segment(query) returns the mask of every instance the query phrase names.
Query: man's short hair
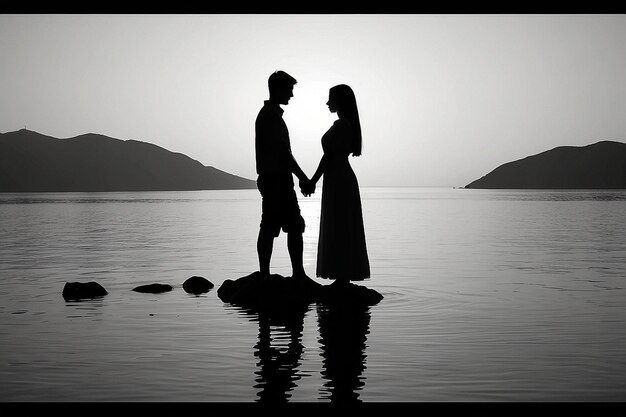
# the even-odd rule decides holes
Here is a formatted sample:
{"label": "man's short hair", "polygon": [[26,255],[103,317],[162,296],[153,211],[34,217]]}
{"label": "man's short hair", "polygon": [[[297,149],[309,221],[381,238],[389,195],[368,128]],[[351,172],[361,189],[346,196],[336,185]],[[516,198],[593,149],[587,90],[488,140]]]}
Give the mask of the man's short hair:
{"label": "man's short hair", "polygon": [[285,72],[280,70],[277,70],[269,76],[268,81],[268,87],[270,92],[293,86],[293,85],[297,84],[297,80]]}

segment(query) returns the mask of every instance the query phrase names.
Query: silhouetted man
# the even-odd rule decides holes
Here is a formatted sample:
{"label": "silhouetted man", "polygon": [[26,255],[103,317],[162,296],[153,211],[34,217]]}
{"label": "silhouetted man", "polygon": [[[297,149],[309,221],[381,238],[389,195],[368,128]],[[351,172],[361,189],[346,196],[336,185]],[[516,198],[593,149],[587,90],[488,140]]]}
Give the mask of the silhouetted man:
{"label": "silhouetted man", "polygon": [[284,71],[276,71],[268,78],[269,98],[259,112],[255,124],[256,169],[258,174],[257,185],[262,197],[262,215],[257,243],[260,271],[264,275],[270,275],[270,263],[274,240],[279,235],[281,228],[287,235],[287,244],[292,266],[292,277],[306,277],[303,265],[303,240],[302,236],[305,227],[294,188],[293,174],[297,175],[303,195],[312,193],[308,179],[292,155],[288,130],[282,116],[284,111],[279,105],[287,105],[293,94],[293,88],[297,81]]}

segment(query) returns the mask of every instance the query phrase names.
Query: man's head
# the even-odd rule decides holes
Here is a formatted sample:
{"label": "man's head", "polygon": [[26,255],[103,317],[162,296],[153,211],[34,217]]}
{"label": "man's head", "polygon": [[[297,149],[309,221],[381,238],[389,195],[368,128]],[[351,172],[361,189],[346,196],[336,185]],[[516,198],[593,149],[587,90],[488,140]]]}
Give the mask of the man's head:
{"label": "man's head", "polygon": [[270,101],[274,101],[277,103],[286,105],[293,96],[293,86],[297,83],[296,79],[285,72],[279,70],[272,73],[268,79],[268,87],[269,89]]}

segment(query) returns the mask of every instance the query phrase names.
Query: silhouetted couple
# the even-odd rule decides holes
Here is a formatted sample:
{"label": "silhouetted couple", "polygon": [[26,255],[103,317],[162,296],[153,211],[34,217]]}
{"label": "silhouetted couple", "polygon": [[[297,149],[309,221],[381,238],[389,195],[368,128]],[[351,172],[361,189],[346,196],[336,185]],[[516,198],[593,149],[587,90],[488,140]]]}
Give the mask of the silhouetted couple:
{"label": "silhouetted couple", "polygon": [[280,105],[287,105],[293,94],[293,89],[297,81],[284,71],[275,71],[268,79],[269,95],[258,115],[255,124],[256,167],[258,176],[257,185],[262,197],[262,214],[257,244],[260,272],[265,275],[270,275],[270,264],[274,240],[282,229],[287,235],[287,245],[292,267],[292,278],[308,278],[303,267],[303,233],[305,229],[305,222],[301,214],[294,186],[293,175],[298,178],[300,190],[304,196],[309,196],[315,192],[317,182],[324,176],[322,192],[319,237],[317,252],[317,277],[333,279],[337,285],[370,278],[369,262],[367,253],[359,188],[356,176],[349,163],[349,155],[361,156],[362,139],[359,116],[354,92],[349,86],[342,84],[330,88],[327,105],[330,111],[339,117],[322,137],[323,156],[314,175],[309,179],[302,170],[292,154],[288,129],[282,117],[284,111]]}

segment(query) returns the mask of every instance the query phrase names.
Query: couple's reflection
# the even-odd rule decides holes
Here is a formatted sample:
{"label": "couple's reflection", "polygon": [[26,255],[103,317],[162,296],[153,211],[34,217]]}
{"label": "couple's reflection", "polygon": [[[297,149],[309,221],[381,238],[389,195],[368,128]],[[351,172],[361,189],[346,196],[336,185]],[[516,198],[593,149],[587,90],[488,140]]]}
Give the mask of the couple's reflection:
{"label": "couple's reflection", "polygon": [[254,353],[258,360],[254,387],[257,391],[258,401],[265,403],[285,403],[291,396],[291,391],[297,386],[297,382],[302,376],[298,369],[300,365],[303,350],[302,339],[305,315],[309,307],[305,309],[292,310],[287,313],[262,311],[256,313],[256,319],[259,328],[258,339]]}
{"label": "couple's reflection", "polygon": [[[316,308],[322,364],[321,376],[323,380],[319,395],[319,399],[337,403],[360,402],[359,392],[365,384],[363,373],[365,369],[367,333],[369,333],[370,307],[340,306],[318,304]],[[262,311],[247,311],[259,325],[258,341],[254,353],[258,360],[254,387],[257,391],[257,401],[264,403],[284,403],[288,402],[300,379],[308,374],[299,369],[305,348],[302,343],[305,316],[312,310],[308,308],[285,313]]]}
{"label": "couple's reflection", "polygon": [[321,375],[325,381],[321,391],[321,399],[329,399],[334,403],[360,402],[359,392],[365,384],[362,374],[365,369],[367,335],[369,331],[370,315],[369,307],[358,307],[351,305],[345,306],[341,305],[333,306],[318,305],[317,310],[321,352],[323,363]]}

